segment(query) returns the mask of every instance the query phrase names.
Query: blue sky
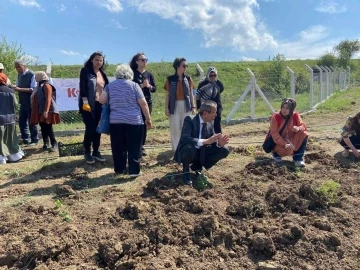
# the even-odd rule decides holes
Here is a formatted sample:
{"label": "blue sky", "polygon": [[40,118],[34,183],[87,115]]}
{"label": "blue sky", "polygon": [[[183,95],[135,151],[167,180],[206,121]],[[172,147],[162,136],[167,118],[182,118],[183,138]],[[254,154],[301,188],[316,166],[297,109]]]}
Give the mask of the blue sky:
{"label": "blue sky", "polygon": [[179,56],[187,58],[188,62],[205,61],[218,61],[263,60],[280,52],[290,59],[307,59],[316,58],[330,50],[342,40],[360,38],[359,24],[360,0],[332,0],[328,1],[314,0],[56,0],[2,0],[2,6],[0,35],[4,35],[9,42],[16,42],[22,45],[24,51],[31,57],[38,57],[39,62],[46,63],[51,59],[54,64],[81,64],[93,51],[102,50],[110,63],[128,62],[135,53],[143,50],[151,62],[170,61]]}

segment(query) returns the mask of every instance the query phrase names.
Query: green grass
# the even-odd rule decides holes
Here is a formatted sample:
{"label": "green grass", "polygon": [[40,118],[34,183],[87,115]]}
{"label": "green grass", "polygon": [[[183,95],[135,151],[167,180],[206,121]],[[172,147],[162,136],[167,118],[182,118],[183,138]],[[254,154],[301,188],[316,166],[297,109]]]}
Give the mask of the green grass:
{"label": "green grass", "polygon": [[340,187],[341,187],[339,183],[334,181],[335,180],[330,179],[322,183],[318,189],[316,190],[318,194],[328,202],[328,203],[333,204],[338,202],[338,194]]}
{"label": "green grass", "polygon": [[[218,69],[219,79],[224,83],[225,89],[222,95],[223,105],[224,106],[222,119],[226,119],[237,101],[245,90],[251,78],[246,71],[247,67],[252,70],[255,75],[260,88],[269,80],[277,76],[271,68],[272,61],[265,61],[261,62],[198,62],[205,72],[209,66],[214,66]],[[152,72],[155,78],[157,86],[157,92],[153,94],[153,108],[152,119],[155,126],[162,127],[168,127],[168,120],[164,113],[165,95],[164,85],[166,77],[174,73],[171,63],[164,62],[160,63],[149,63],[147,69]],[[81,65],[64,66],[55,64],[52,68],[52,77],[57,78],[77,78],[82,67]],[[313,66],[316,64],[316,60],[292,60],[284,62],[297,74],[303,74],[310,77],[305,65]],[[310,109],[310,100],[309,93],[303,93],[296,96],[297,104],[297,111],[302,112]],[[250,92],[247,98],[246,98],[233,118],[234,119],[248,118],[250,115]],[[290,88],[281,95],[277,95],[271,92],[264,93],[267,97],[275,110],[279,109],[281,99],[286,96],[290,97]],[[84,129],[83,124],[79,115],[74,115],[75,120],[73,124],[67,124],[55,125],[55,130],[71,130]],[[265,117],[271,115],[270,111],[258,95],[256,95],[256,100],[255,117]],[[187,72],[192,78],[196,87],[200,81],[200,77],[196,67],[196,63],[190,63]],[[360,60],[351,60],[354,67],[351,74],[352,78],[360,78]],[[106,69],[107,76],[113,76],[115,71],[116,65],[108,65]],[[317,85],[314,83],[314,105],[319,101]],[[326,102],[321,108],[330,108],[335,104],[331,100]],[[45,70],[46,66],[42,66],[30,67],[34,70]],[[342,101],[345,109],[348,100]]]}

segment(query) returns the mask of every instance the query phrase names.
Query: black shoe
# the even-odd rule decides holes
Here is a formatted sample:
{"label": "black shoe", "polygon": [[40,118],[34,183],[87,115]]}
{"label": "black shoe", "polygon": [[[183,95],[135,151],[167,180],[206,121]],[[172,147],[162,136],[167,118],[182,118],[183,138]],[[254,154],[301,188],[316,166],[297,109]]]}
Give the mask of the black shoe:
{"label": "black shoe", "polygon": [[185,185],[193,186],[192,185],[191,177],[190,173],[185,173],[183,177],[183,181]]}
{"label": "black shoe", "polygon": [[200,172],[200,174],[202,170],[202,166],[200,166],[197,164],[193,163],[190,167],[191,170],[195,172]]}
{"label": "black shoe", "polygon": [[94,159],[98,161],[99,161],[103,162],[107,160],[99,153],[101,152],[96,151],[98,152],[93,152],[92,157]]}
{"label": "black shoe", "polygon": [[88,164],[92,164],[96,162],[95,161],[94,158],[89,154],[91,153],[85,153],[84,156],[85,159]]}
{"label": "black shoe", "polygon": [[56,143],[54,144],[53,144],[51,148],[48,150],[51,152],[56,152],[58,149],[58,144]]}
{"label": "black shoe", "polygon": [[42,148],[43,151],[48,151],[49,150],[49,146],[46,144],[44,144]]}

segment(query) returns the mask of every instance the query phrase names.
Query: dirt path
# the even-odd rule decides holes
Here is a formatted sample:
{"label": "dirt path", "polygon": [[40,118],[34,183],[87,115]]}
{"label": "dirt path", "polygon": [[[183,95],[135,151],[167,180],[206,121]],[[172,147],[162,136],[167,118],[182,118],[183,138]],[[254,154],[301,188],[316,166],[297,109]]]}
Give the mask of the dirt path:
{"label": "dirt path", "polygon": [[[269,123],[251,123],[225,127],[225,132],[231,135],[232,154],[206,174],[212,187],[201,191],[181,185],[181,167],[171,161],[172,154],[167,147],[169,140],[167,131],[153,131],[149,137],[149,155],[143,159],[143,174],[134,181],[125,176],[117,177],[113,175],[110,152],[106,150],[108,161],[103,164],[86,165],[80,156],[48,159],[37,149],[29,149],[28,161],[3,166],[0,181],[0,267],[14,269],[243,269],[359,269],[360,203],[358,196],[360,189],[358,173],[359,165],[353,158],[345,159],[340,156],[341,147],[335,142],[346,115],[337,113],[326,117],[307,115],[303,117],[312,136],[306,156],[307,168],[297,170],[288,158],[281,167],[276,166],[261,149],[259,142],[263,141]],[[60,138],[65,142],[81,140],[81,137]],[[105,136],[102,143],[107,144],[109,139]],[[335,182],[340,184],[338,190]]]}

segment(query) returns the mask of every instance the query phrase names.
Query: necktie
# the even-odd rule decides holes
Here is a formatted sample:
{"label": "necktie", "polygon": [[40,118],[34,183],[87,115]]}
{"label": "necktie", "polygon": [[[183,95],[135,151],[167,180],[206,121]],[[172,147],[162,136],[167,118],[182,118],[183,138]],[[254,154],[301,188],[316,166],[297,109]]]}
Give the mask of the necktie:
{"label": "necktie", "polygon": [[[205,150],[206,146],[204,144],[202,147],[201,145],[200,152],[200,161],[201,165],[204,165],[205,163]],[[202,123],[201,138],[202,139],[206,139],[208,138],[207,131],[207,123],[203,122],[205,123]]]}

